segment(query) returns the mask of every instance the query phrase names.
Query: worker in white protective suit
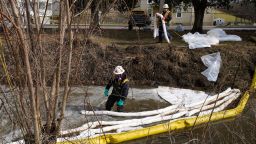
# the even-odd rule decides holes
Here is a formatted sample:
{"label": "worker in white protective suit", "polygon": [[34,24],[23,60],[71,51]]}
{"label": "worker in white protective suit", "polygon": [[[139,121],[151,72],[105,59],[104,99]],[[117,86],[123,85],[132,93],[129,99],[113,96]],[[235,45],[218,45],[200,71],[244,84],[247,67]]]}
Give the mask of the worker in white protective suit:
{"label": "worker in white protective suit", "polygon": [[[163,17],[161,21],[160,17],[158,20],[158,24],[159,36],[159,41],[157,42],[162,43],[163,37],[163,32],[164,32],[162,24],[162,20],[164,21],[166,26],[166,30],[168,26],[169,28],[169,24],[172,18],[172,14],[170,9],[169,11],[169,7],[168,4],[164,4],[163,7],[163,11],[162,13]],[[171,40],[171,36],[168,32],[168,36]]]}

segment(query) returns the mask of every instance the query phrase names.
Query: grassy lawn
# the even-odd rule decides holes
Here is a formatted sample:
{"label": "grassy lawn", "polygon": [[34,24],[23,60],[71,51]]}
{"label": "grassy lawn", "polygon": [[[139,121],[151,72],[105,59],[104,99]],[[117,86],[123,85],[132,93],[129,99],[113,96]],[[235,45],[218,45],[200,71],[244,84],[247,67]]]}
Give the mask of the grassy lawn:
{"label": "grassy lawn", "polygon": [[[225,11],[216,10],[216,13],[214,15],[215,18],[221,18],[225,20],[227,22],[234,22],[239,21],[237,20],[242,18],[236,16],[235,15],[224,12]],[[243,22],[247,22],[246,23],[250,22],[250,20],[243,18]]]}

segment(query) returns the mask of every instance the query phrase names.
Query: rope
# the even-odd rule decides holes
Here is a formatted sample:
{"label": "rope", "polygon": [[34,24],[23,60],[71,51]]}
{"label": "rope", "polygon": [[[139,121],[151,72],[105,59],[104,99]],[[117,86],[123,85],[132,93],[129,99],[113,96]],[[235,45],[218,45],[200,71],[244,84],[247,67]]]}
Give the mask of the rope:
{"label": "rope", "polygon": [[[178,34],[178,33],[173,30],[172,32],[173,32],[177,35],[182,38],[182,36]],[[171,31],[171,30],[170,29],[170,31]]]}

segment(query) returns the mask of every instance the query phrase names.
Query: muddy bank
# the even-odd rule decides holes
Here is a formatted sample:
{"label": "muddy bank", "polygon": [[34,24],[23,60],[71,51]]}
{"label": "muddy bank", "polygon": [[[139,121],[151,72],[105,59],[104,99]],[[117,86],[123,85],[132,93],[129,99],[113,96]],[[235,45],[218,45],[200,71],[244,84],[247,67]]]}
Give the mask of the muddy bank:
{"label": "muddy bank", "polygon": [[[241,42],[222,42],[218,45],[208,48],[190,50],[178,35],[171,32],[173,39],[170,45],[166,43],[158,44],[156,39],[152,39],[152,31],[148,30],[144,31],[110,30],[104,30],[100,35],[87,38],[81,32],[75,35],[72,66],[71,77],[70,81],[72,86],[91,85],[105,85],[110,77],[115,66],[122,65],[127,71],[130,81],[130,85],[134,87],[155,87],[159,85],[164,85],[168,86],[201,90],[215,93],[230,87],[238,88],[243,91],[249,86],[252,78],[256,61],[256,44],[249,37],[255,35],[255,31],[229,31],[226,33],[239,35],[244,40]],[[42,43],[45,48],[44,50],[45,70],[47,73],[46,82],[50,87],[53,78],[53,74],[58,62],[57,56],[59,48],[57,34],[44,34],[42,37]],[[216,52],[220,52],[222,60],[222,64],[217,82],[210,82],[200,73],[207,68],[201,61],[201,56]],[[9,71],[14,81],[20,76],[15,73],[15,61],[9,56],[12,51],[6,50],[6,59]],[[67,70],[68,48],[63,49],[63,59],[62,80],[61,85],[64,85]],[[32,70],[32,75],[36,76],[36,70]],[[2,79],[3,83],[7,83],[6,79]],[[32,63],[32,67],[37,65],[37,63]],[[65,44],[68,45],[68,42],[65,38]],[[187,32],[179,33],[180,36]],[[24,77],[25,79],[25,73],[21,73]],[[4,75],[2,70],[1,74]]]}
{"label": "muddy bank", "polygon": [[[228,34],[236,34],[242,38],[243,42],[222,42],[218,45],[207,48],[190,50],[187,44],[183,42],[179,36],[187,32],[172,35],[173,39],[170,45],[166,43],[157,44],[157,39],[152,39],[152,31],[138,31],[116,30],[104,30],[100,36],[86,37],[81,33],[75,34],[71,75],[70,80],[70,85],[74,86],[89,85],[97,85],[102,86],[106,84],[111,76],[114,66],[121,65],[126,69],[130,81],[129,83],[131,87],[157,87],[158,85],[192,89],[205,91],[211,93],[217,93],[224,90],[228,87],[237,88],[243,91],[248,88],[251,82],[256,62],[256,44],[249,37],[255,35],[255,31],[227,31]],[[59,50],[57,34],[44,34],[42,37],[42,43],[45,48],[44,55],[47,86],[51,86],[54,75],[58,62],[57,54]],[[202,64],[201,57],[210,53],[220,52],[222,60],[219,76],[216,82],[210,82],[200,73],[208,68]],[[13,81],[23,79],[26,83],[26,74],[24,69],[21,74],[17,74],[15,69],[16,61],[11,56],[12,51],[6,48],[6,59],[9,71]],[[63,50],[63,66],[61,76],[61,84],[63,87],[67,70],[68,50],[65,46]],[[32,72],[32,76],[36,77],[37,63],[31,59],[31,65],[36,68]],[[0,74],[4,76],[0,81],[7,84],[4,71],[0,71]],[[68,44],[67,38],[65,39],[66,47]],[[18,63],[23,66],[22,59]]]}
{"label": "muddy bank", "polygon": [[[243,91],[250,85],[254,70],[254,67],[256,63],[256,48],[255,43],[251,42],[249,37],[254,32],[235,32],[244,40],[241,42],[221,42],[219,45],[209,48],[189,50],[186,44],[177,44],[176,41],[180,41],[180,38],[174,36],[174,41],[171,45],[163,44],[157,44],[153,42],[140,44],[135,41],[127,46],[116,43],[112,43],[112,45],[105,45],[96,41],[90,40],[81,45],[87,45],[82,56],[83,61],[80,63],[79,70],[82,75],[78,76],[80,80],[83,80],[82,84],[97,85],[104,85],[111,76],[112,71],[116,65],[122,65],[127,70],[130,80],[130,84],[133,86],[147,86],[154,87],[160,85],[166,85],[176,87],[187,88],[215,92],[226,89],[228,87],[238,88]],[[210,82],[200,73],[208,67],[204,66],[201,60],[201,56],[213,53],[220,52],[222,60],[222,64],[217,82]],[[78,79],[73,77],[73,81],[74,85]]]}

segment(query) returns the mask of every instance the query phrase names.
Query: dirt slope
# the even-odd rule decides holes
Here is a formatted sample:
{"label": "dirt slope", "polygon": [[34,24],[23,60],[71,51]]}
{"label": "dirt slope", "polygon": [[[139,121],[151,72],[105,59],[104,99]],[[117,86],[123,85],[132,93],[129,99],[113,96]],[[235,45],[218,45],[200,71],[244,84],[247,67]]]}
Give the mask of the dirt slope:
{"label": "dirt slope", "polygon": [[[110,41],[116,39],[110,43],[105,42],[100,44],[99,39],[96,41],[92,40],[88,42],[83,59],[80,70],[86,72],[79,78],[82,79],[84,84],[89,84],[104,85],[111,76],[112,71],[116,65],[122,65],[127,70],[130,80],[130,84],[133,86],[150,86],[165,85],[177,87],[197,89],[212,92],[225,89],[230,86],[244,90],[249,86],[252,78],[256,61],[256,48],[255,43],[251,42],[249,36],[251,35],[255,35],[255,32],[227,32],[230,34],[236,34],[242,37],[243,41],[241,42],[223,42],[218,45],[211,48],[197,49],[191,50],[187,48],[186,44],[176,42],[181,40],[178,36],[174,35],[174,40],[171,45],[165,44],[156,44],[152,38],[150,33],[144,32],[143,31],[139,33],[144,36],[139,43],[133,38],[129,44],[129,40],[125,42],[118,42],[117,37],[114,36],[117,32],[111,35]],[[215,52],[221,52],[222,64],[217,82],[210,82],[200,73],[206,69],[201,60],[201,56]],[[110,36],[106,31],[105,37]],[[74,78],[72,82],[77,82]]]}

